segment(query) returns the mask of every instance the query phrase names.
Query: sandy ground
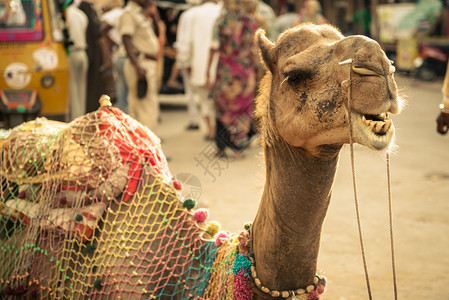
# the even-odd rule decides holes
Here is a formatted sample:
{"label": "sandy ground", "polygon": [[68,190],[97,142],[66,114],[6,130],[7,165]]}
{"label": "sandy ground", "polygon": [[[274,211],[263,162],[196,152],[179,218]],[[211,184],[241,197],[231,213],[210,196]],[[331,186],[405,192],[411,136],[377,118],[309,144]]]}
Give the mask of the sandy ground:
{"label": "sandy ground", "polygon": [[[449,299],[449,242],[449,136],[444,137],[436,133],[436,118],[440,101],[442,80],[431,83],[427,83],[410,78],[398,78],[398,85],[408,103],[401,115],[392,117],[397,130],[396,146],[391,156],[391,187],[393,206],[393,225],[395,258],[398,298],[410,300],[419,299]],[[169,165],[172,173],[184,181],[184,192],[187,197],[192,196],[198,198],[200,206],[210,208],[210,219],[220,222],[226,231],[239,232],[245,222],[253,220],[256,214],[264,180],[264,165],[261,150],[255,142],[247,152],[244,160],[219,162],[210,157],[214,150],[214,144],[204,140],[205,131],[192,132],[183,130],[187,123],[187,111],[183,108],[166,108],[162,112],[162,123],[156,133],[162,138],[163,151],[170,158]],[[338,300],[369,299],[363,265],[356,220],[349,146],[345,146],[341,153],[331,204],[323,226],[321,247],[318,268],[328,277],[328,286],[325,299]],[[378,153],[356,145],[355,150],[355,172],[369,279],[373,299],[394,299],[388,203],[387,166],[385,153]]]}

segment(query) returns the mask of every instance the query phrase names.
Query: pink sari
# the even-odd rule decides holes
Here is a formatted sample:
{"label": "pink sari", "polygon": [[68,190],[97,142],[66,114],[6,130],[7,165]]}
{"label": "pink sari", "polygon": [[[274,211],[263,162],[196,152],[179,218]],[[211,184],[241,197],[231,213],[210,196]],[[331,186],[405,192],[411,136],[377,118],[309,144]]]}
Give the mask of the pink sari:
{"label": "pink sari", "polygon": [[[256,20],[251,17],[224,9],[216,23],[214,30],[214,39],[219,45],[218,51],[219,57],[216,80],[212,90],[212,95],[216,105],[216,118],[218,123],[216,140],[220,139],[221,143],[217,142],[218,149],[223,150],[223,144],[234,149],[239,150],[244,149],[247,145],[249,141],[248,135],[251,128],[253,112],[253,103],[256,84],[256,71],[257,55],[256,48],[253,41],[254,35],[258,27]],[[218,128],[223,128],[220,133]]]}

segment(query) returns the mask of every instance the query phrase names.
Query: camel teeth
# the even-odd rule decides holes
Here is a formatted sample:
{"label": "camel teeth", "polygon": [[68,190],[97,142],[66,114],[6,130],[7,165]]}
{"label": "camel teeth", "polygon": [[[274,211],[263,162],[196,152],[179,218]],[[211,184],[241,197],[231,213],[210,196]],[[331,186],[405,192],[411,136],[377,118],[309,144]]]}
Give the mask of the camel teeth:
{"label": "camel teeth", "polygon": [[380,133],[382,128],[385,124],[385,123],[381,121],[377,121],[376,123],[375,121],[375,126],[374,131],[378,133]]}
{"label": "camel teeth", "polygon": [[378,116],[378,117],[384,119],[383,121],[376,121],[367,119],[363,114],[361,120],[374,132],[377,133],[385,133],[390,129],[392,125],[392,121],[388,118],[388,114],[384,113],[379,115]]}
{"label": "camel teeth", "polygon": [[391,127],[392,123],[391,119],[387,119],[385,122],[386,124],[385,128],[386,126],[386,130],[389,130]]}

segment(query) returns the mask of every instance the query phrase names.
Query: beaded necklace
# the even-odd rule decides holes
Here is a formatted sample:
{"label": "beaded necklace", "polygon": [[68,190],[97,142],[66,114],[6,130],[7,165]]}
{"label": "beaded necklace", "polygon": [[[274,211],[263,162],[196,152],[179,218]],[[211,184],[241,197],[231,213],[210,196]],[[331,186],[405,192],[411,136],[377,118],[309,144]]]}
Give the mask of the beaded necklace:
{"label": "beaded necklace", "polygon": [[280,291],[276,290],[271,290],[262,284],[258,276],[255,263],[254,254],[251,250],[251,223],[247,223],[245,226],[245,230],[240,233],[237,239],[239,244],[238,249],[238,253],[232,267],[234,273],[236,277],[234,281],[234,295],[235,299],[253,299],[252,292],[248,291],[249,287],[250,276],[259,290],[264,293],[274,298],[288,298],[291,300],[318,300],[325,291],[326,279],[323,275],[316,275],[312,284],[303,289],[285,290]]}
{"label": "beaded necklace", "polygon": [[303,289],[302,288],[293,290],[282,290],[284,291],[271,290],[265,286],[263,286],[260,280],[257,275],[255,264],[255,259],[252,253],[249,258],[251,262],[251,275],[257,288],[264,293],[273,297],[274,298],[282,297],[283,298],[288,298],[292,300],[296,299],[303,300],[312,300],[319,299],[322,294],[324,293],[326,284],[326,278],[321,275],[316,275],[312,284]]}

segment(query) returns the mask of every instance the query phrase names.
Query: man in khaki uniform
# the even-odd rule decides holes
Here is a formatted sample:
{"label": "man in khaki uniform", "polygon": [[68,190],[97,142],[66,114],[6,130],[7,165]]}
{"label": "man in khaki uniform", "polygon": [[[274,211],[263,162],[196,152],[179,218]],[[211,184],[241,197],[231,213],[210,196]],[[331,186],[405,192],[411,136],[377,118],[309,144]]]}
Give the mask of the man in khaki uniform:
{"label": "man in khaki uniform", "polygon": [[[148,0],[130,0],[127,4],[120,19],[118,29],[128,57],[125,62],[124,67],[124,72],[126,81],[129,88],[128,101],[128,111],[129,115],[153,131],[156,129],[159,115],[159,105],[157,85],[157,67],[156,56],[159,50],[159,44],[158,39],[153,29],[152,24],[150,19],[145,17],[144,10],[149,2]],[[137,80],[146,77],[148,89],[145,96],[139,99],[137,92]]]}

